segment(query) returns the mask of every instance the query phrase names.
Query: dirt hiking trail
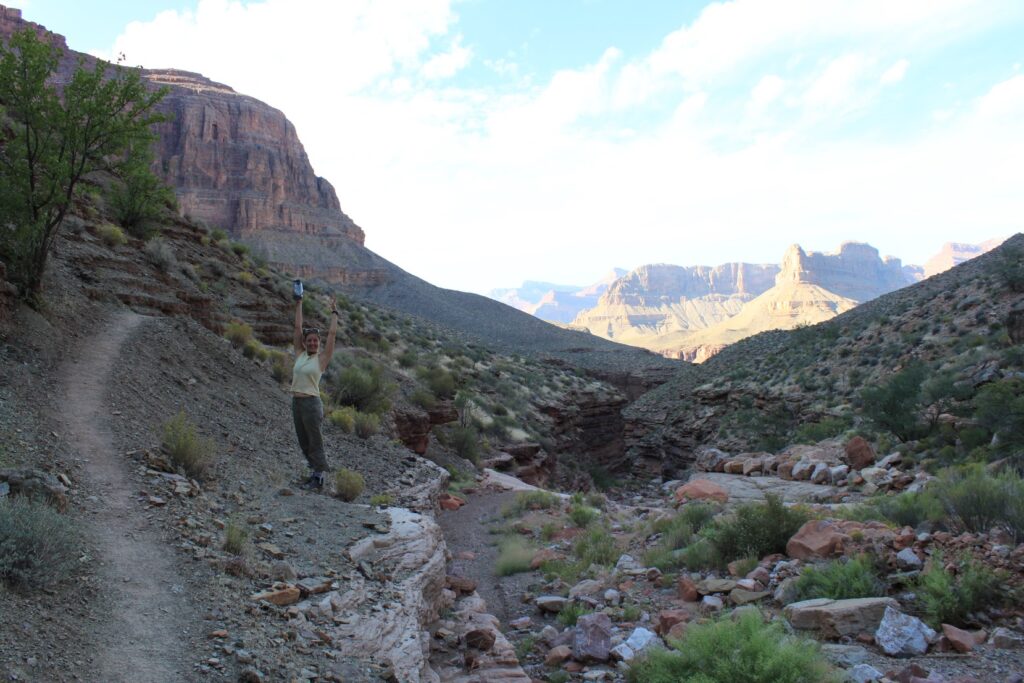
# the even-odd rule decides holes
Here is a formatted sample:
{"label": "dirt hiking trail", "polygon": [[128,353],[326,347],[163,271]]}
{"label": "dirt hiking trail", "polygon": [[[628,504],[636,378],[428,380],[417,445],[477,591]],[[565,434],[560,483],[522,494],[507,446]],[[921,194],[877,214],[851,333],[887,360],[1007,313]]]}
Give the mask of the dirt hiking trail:
{"label": "dirt hiking trail", "polygon": [[57,395],[60,405],[54,407],[64,427],[66,439],[83,457],[88,488],[98,501],[90,524],[97,543],[99,573],[109,590],[111,618],[98,626],[94,638],[99,645],[95,671],[82,672],[86,680],[150,683],[190,680],[192,659],[187,644],[190,627],[199,622],[184,594],[184,582],[175,568],[173,551],[159,541],[158,533],[143,514],[130,477],[129,462],[117,450],[109,425],[106,387],[115,363],[132,372],[131,354],[121,347],[130,334],[146,318],[128,311],[112,318],[97,334],[82,345],[80,356],[66,362],[60,373],[63,391]]}

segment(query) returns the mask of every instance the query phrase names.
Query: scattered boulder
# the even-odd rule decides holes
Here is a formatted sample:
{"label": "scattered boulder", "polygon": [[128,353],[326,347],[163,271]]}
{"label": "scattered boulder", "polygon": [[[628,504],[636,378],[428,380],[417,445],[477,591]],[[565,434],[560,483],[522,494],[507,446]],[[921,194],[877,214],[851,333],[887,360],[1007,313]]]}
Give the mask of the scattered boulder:
{"label": "scattered boulder", "polygon": [[722,487],[706,479],[696,479],[690,481],[677,489],[675,492],[675,500],[677,504],[682,504],[687,502],[696,500],[705,501],[713,501],[721,503],[726,503],[729,497],[728,492]]}
{"label": "scattered boulder", "polygon": [[269,602],[276,605],[285,606],[293,604],[299,601],[301,597],[301,591],[297,586],[291,585],[284,585],[273,589],[252,595],[251,599],[255,601],[260,601]]}
{"label": "scattered boulder", "polygon": [[6,490],[10,496],[23,496],[38,501],[47,503],[60,512],[66,512],[68,503],[66,494],[68,489],[53,475],[39,470],[27,469],[0,469],[0,484],[6,484]]}
{"label": "scattered boulder", "polygon": [[659,612],[655,626],[655,632],[663,636],[667,634],[675,624],[688,621],[691,615],[689,611],[684,609],[673,609],[671,610],[663,610]]}
{"label": "scattered boulder", "polygon": [[894,598],[881,597],[838,600],[822,598],[791,603],[784,608],[785,617],[796,630],[819,630],[823,636],[831,638],[852,637],[864,632],[875,632],[881,622],[886,610],[898,607],[898,603]]}
{"label": "scattered boulder", "polygon": [[476,629],[470,631],[465,634],[465,642],[468,647],[477,649],[486,652],[490,651],[494,644],[496,639],[496,634],[491,629]]}
{"label": "scattered boulder", "polygon": [[1019,649],[1024,648],[1024,636],[1009,629],[1004,627],[998,627],[993,632],[990,641],[996,648],[1003,649]]}
{"label": "scattered boulder", "polygon": [[710,447],[702,447],[697,449],[695,456],[695,465],[698,470],[709,472],[720,472],[724,471],[724,465],[731,459],[730,455],[718,449]]}
{"label": "scattered boulder", "polygon": [[881,680],[886,674],[867,664],[858,664],[847,672],[847,676],[851,683],[874,683]]}
{"label": "scattered boulder", "polygon": [[568,602],[567,598],[560,596],[546,595],[548,596],[540,596],[535,599],[535,604],[541,611],[556,614],[562,611],[562,610]]}
{"label": "scattered boulder", "polygon": [[913,550],[912,548],[906,547],[899,551],[896,556],[897,563],[900,568],[908,570],[912,570],[919,569],[923,566],[923,562]]}
{"label": "scattered boulder", "polygon": [[550,649],[545,658],[545,665],[549,667],[555,667],[560,665],[572,656],[572,651],[568,645],[561,645]]}
{"label": "scattered boulder", "polygon": [[875,640],[879,647],[887,654],[891,656],[918,656],[926,653],[930,644],[937,639],[937,633],[918,618],[904,614],[891,606],[887,606],[882,619],[875,633]]}
{"label": "scattered boulder", "polygon": [[633,653],[639,653],[651,646],[661,642],[657,634],[642,627],[636,627],[624,643],[628,646]]}
{"label": "scattered boulder", "polygon": [[861,436],[855,436],[846,444],[845,451],[845,458],[851,469],[859,471],[874,464],[877,458],[875,451],[867,441]]}
{"label": "scattered boulder", "polygon": [[846,544],[851,541],[851,534],[857,532],[868,539],[887,540],[893,537],[894,532],[883,524],[878,522],[859,522],[848,520],[811,520],[803,525],[787,543],[786,552],[791,558],[805,560],[814,558],[825,559],[841,554]]}
{"label": "scattered boulder", "polygon": [[680,599],[687,602],[696,602],[700,600],[700,595],[696,583],[689,577],[684,575],[679,577],[677,584],[677,594]]}
{"label": "scattered boulder", "polygon": [[594,613],[580,616],[574,631],[573,649],[573,658],[581,662],[590,661],[607,661],[611,650],[611,639],[612,623],[610,617],[603,613]]}
{"label": "scattered boulder", "polygon": [[974,635],[966,631],[949,624],[941,624],[941,627],[943,636],[952,648],[958,652],[965,653],[972,651],[977,644]]}

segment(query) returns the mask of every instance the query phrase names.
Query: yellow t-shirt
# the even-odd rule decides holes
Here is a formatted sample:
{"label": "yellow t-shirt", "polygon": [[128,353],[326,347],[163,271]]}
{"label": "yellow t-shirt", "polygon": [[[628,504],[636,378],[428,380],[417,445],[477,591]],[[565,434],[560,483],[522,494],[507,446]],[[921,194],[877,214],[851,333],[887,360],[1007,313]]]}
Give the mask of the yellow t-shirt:
{"label": "yellow t-shirt", "polygon": [[319,355],[310,355],[304,351],[296,358],[293,370],[291,392],[310,396],[320,396],[319,385],[322,374],[320,367]]}

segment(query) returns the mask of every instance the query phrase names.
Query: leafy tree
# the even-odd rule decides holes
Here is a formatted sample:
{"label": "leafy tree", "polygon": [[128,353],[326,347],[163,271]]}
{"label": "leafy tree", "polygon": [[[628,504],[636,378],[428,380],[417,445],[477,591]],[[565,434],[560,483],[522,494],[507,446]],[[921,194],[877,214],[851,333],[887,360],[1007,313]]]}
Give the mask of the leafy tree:
{"label": "leafy tree", "polygon": [[920,415],[921,411],[922,385],[927,374],[927,368],[921,361],[913,361],[882,385],[865,388],[862,392],[863,412],[879,427],[890,432],[903,442],[916,438],[921,432]]}
{"label": "leafy tree", "polygon": [[152,226],[168,206],[174,206],[176,201],[174,191],[150,171],[154,154],[148,144],[144,144],[141,150],[131,150],[126,154],[124,162],[118,172],[121,183],[112,188],[110,194],[110,205],[113,210],[117,220],[133,236],[146,239],[154,232]]}
{"label": "leafy tree", "polygon": [[0,128],[0,211],[4,217],[0,227],[0,257],[8,263],[13,281],[21,287],[23,295],[36,296],[40,290],[43,272],[53,241],[84,177],[101,170],[117,174],[135,154],[147,149],[152,139],[151,125],[165,118],[154,110],[167,89],[149,90],[138,72],[99,60],[89,70],[82,59],[61,93],[52,81],[62,56],[61,49],[27,29],[12,36],[7,46],[0,45],[0,105],[4,109]]}
{"label": "leafy tree", "polygon": [[997,436],[1000,450],[1008,450],[1021,451],[1024,447],[1024,380],[1012,378],[985,385],[978,393],[974,400],[974,416],[979,425],[987,429]]}

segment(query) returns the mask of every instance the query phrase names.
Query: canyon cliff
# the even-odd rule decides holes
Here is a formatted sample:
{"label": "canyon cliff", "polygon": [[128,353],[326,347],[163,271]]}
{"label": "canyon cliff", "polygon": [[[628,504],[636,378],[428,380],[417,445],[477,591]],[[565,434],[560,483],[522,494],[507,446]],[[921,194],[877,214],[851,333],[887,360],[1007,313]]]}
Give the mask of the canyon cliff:
{"label": "canyon cliff", "polygon": [[882,258],[873,246],[848,241],[835,253],[809,252],[794,244],[785,253],[779,266],[733,263],[711,268],[700,266],[686,268],[661,264],[640,267],[612,284],[595,308],[579,313],[573,325],[586,328],[595,335],[647,348],[669,357],[698,362],[706,360],[727,345],[761,331],[791,328],[821,322],[866,301],[909,284],[916,279],[895,257]]}

